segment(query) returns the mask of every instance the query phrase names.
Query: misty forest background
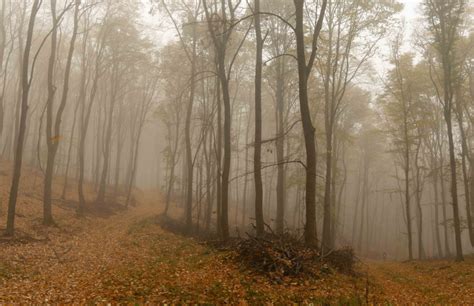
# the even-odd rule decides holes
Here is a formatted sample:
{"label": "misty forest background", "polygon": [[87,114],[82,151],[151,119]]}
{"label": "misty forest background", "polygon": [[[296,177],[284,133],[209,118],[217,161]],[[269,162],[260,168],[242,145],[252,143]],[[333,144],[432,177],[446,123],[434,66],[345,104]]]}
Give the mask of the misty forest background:
{"label": "misty forest background", "polygon": [[[15,235],[15,210],[24,167],[42,171],[43,224],[55,224],[54,185],[63,199],[71,196],[67,188],[73,188],[77,214],[84,215],[93,206],[106,205],[119,197],[125,206],[135,205],[137,195],[148,190],[160,190],[163,214],[178,209],[189,232],[216,236],[223,240],[239,235],[290,232],[325,253],[339,247],[352,246],[360,256],[376,259],[418,259],[452,257],[460,260],[474,249],[474,32],[472,25],[473,2],[465,0],[420,0],[415,16],[407,20],[403,3],[393,0],[271,0],[236,1],[202,0],[0,0],[0,152],[3,161],[11,161],[12,178],[1,183],[9,188],[0,222],[7,235]],[[85,184],[93,184],[93,192],[84,192]]]}

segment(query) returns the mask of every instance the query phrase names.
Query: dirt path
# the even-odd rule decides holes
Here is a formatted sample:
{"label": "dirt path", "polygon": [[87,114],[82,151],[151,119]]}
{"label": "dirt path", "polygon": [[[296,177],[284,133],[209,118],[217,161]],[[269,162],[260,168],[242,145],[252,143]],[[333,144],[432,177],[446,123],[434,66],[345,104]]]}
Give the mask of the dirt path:
{"label": "dirt path", "polygon": [[70,219],[58,228],[47,229],[39,228],[42,233],[38,236],[45,236],[49,237],[49,242],[33,242],[26,244],[0,245],[3,250],[0,253],[0,276],[2,276],[0,290],[0,301],[13,301],[24,300],[52,302],[89,301],[99,301],[110,294],[107,290],[107,275],[118,268],[126,267],[130,262],[141,260],[142,254],[127,247],[128,235],[131,226],[147,217],[158,213],[158,208],[150,205],[144,205],[139,209],[135,209],[105,218]]}

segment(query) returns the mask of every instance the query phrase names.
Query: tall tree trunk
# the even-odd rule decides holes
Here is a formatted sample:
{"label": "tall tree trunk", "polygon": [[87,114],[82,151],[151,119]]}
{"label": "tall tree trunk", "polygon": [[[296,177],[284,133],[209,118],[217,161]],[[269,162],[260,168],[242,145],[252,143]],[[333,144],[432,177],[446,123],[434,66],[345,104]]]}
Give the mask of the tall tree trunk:
{"label": "tall tree trunk", "polygon": [[404,169],[405,187],[405,206],[407,226],[408,243],[409,261],[413,260],[413,255],[412,228],[411,221],[410,198],[410,184],[409,180],[410,170],[410,148],[408,136],[408,130],[407,115],[405,112],[404,119],[404,126],[405,146],[404,159],[405,165]]}
{"label": "tall tree trunk", "polygon": [[331,230],[332,216],[333,214],[331,205],[332,201],[331,197],[332,193],[333,167],[333,128],[331,123],[326,124],[326,166],[325,189],[324,204],[323,208],[324,212],[323,224],[322,243],[322,250],[323,254],[329,252],[331,249]]}
{"label": "tall tree trunk", "polygon": [[461,94],[457,92],[456,103],[456,116],[458,120],[458,127],[460,132],[461,144],[461,153],[462,171],[464,187],[465,198],[466,212],[467,228],[470,240],[471,245],[474,246],[474,230],[471,211],[471,206],[472,202],[471,195],[471,191],[469,187],[469,179],[467,162],[468,154],[468,148],[467,141],[464,128],[463,117],[464,117],[461,98]]}
{"label": "tall tree trunk", "polygon": [[444,166],[442,152],[440,146],[440,169],[439,174],[440,178],[441,194],[442,206],[443,222],[444,236],[445,256],[450,258],[451,254],[449,242],[450,241],[448,233],[448,226],[447,207],[448,205],[446,197],[446,190],[444,180]]}
{"label": "tall tree trunk", "polygon": [[134,186],[136,177],[137,165],[139,152],[140,142],[144,122],[143,121],[140,125],[139,129],[136,136],[136,143],[134,144],[134,148],[133,159],[130,178],[128,182],[127,191],[127,195],[126,199],[125,206],[128,207],[132,194],[132,187]]}
{"label": "tall tree trunk", "polygon": [[56,11],[56,0],[51,0],[52,29],[51,38],[51,51],[48,66],[47,78],[48,86],[48,95],[46,105],[47,105],[46,114],[46,139],[48,155],[47,156],[47,162],[44,181],[43,216],[43,224],[50,225],[54,223],[52,215],[52,206],[51,206],[53,170],[54,164],[54,158],[57,151],[57,147],[54,143],[52,127],[53,123],[53,111],[56,88],[54,81],[55,62],[56,62],[58,24],[59,22]]}
{"label": "tall tree trunk", "polygon": [[306,60],[305,27],[304,22],[304,0],[294,0],[296,25],[295,29],[298,69],[298,81],[300,110],[302,122],[305,143],[306,157],[306,185],[305,189],[306,213],[305,238],[305,244],[312,246],[317,246],[316,208],[316,157],[315,134],[315,129],[312,122],[308,99],[308,79],[310,75],[314,61],[319,34],[322,27],[323,18],[327,4],[327,0],[323,0],[321,9],[313,36],[312,52],[308,64]]}
{"label": "tall tree trunk", "polygon": [[[103,146],[103,155],[102,153],[103,161],[102,170],[100,176],[99,187],[97,196],[96,203],[103,204],[105,200],[105,196],[107,185],[107,177],[109,173],[110,156],[112,137],[113,116],[116,103],[117,103],[117,94],[120,87],[120,81],[119,70],[117,66],[119,64],[114,64],[111,80],[111,90],[110,107],[108,111],[105,105],[105,114],[106,126],[105,135],[102,140]],[[98,148],[101,146],[98,142]]]}
{"label": "tall tree trunk", "polygon": [[206,208],[204,222],[205,230],[208,231],[210,230],[210,226],[212,213],[213,204],[212,189],[212,166],[210,154],[212,152],[212,148],[211,133],[207,133],[204,142],[204,146],[203,150],[205,163],[206,177],[206,182],[205,180],[206,188]]}
{"label": "tall tree trunk", "polygon": [[450,166],[451,174],[451,187],[452,201],[453,211],[454,227],[456,246],[456,261],[463,261],[464,259],[462,249],[461,235],[460,222],[458,201],[457,188],[457,175],[456,164],[455,151],[454,138],[452,129],[451,110],[449,106],[449,109],[445,110],[445,119],[447,126],[448,135],[449,151]]}
{"label": "tall tree trunk", "polygon": [[[326,146],[325,159],[326,163],[325,168],[326,169],[323,209],[322,247],[321,245],[322,254],[329,252],[331,248],[331,235],[332,211],[332,197],[333,155],[333,144],[334,122],[333,110],[335,101],[335,93],[330,91],[330,84],[333,67],[337,70],[337,62],[332,64],[333,54],[333,18],[332,14],[329,14],[328,19],[328,54],[326,59],[324,81],[324,115]],[[331,11],[332,5],[332,1],[329,1],[328,6],[329,6],[328,10]],[[336,61],[339,60],[336,53]],[[334,83],[336,80],[332,80]]]}
{"label": "tall tree trunk", "polygon": [[101,61],[102,51],[104,47],[104,39],[102,36],[95,64],[95,69],[93,81],[88,103],[86,105],[86,76],[87,78],[85,53],[87,49],[87,41],[85,37],[82,48],[83,53],[82,64],[80,96],[81,105],[80,135],[80,139],[78,152],[79,162],[79,168],[78,189],[79,203],[77,211],[79,215],[83,214],[85,206],[84,183],[85,167],[86,139],[89,126],[91,111],[96,98],[100,76],[101,76]]}
{"label": "tall tree trunk", "polygon": [[280,235],[284,232],[285,209],[286,205],[286,171],[284,163],[285,159],[284,144],[285,146],[285,133],[284,129],[285,125],[284,103],[285,95],[285,71],[284,67],[285,63],[283,59],[279,59],[277,69],[277,78],[276,99],[277,103],[276,107],[277,111],[277,139],[275,145],[276,145],[277,165],[277,203],[276,226],[276,233]]}
{"label": "tall tree trunk", "polygon": [[362,190],[361,209],[360,213],[361,217],[359,231],[358,248],[357,248],[361,253],[362,251],[363,239],[364,233],[365,211],[367,210],[368,206],[368,185],[369,167],[367,157],[364,157],[364,168],[363,181]]}
{"label": "tall tree trunk", "polygon": [[357,230],[357,222],[359,211],[360,196],[361,184],[361,174],[362,174],[360,162],[359,161],[358,172],[357,180],[356,184],[357,188],[356,190],[355,205],[353,221],[352,226],[352,232],[351,243],[353,247],[355,246],[355,242]]}
{"label": "tall tree trunk", "polygon": [[114,175],[115,173],[114,184],[114,192],[113,190],[114,197],[117,197],[119,193],[119,189],[121,173],[121,168],[120,166],[121,164],[123,147],[125,140],[123,136],[122,135],[122,122],[124,118],[123,117],[123,105],[121,104],[120,103],[119,108],[116,136],[117,134],[116,151],[115,168]]}
{"label": "tall tree trunk", "polygon": [[262,124],[262,71],[263,65],[262,61],[263,45],[263,41],[261,33],[260,16],[260,0],[254,0],[254,12],[255,14],[254,21],[256,40],[256,57],[255,80],[255,136],[254,159],[254,171],[255,193],[255,206],[256,232],[257,236],[263,235],[264,231],[263,202],[263,192],[261,168],[262,168],[261,159]]}
{"label": "tall tree trunk", "polygon": [[242,228],[245,228],[247,219],[247,202],[248,196],[247,198],[248,178],[248,167],[249,161],[248,163],[249,153],[249,134],[250,128],[251,118],[250,111],[247,120],[246,134],[245,151],[245,169],[243,194],[242,207],[242,215],[241,224]]}
{"label": "tall tree trunk", "polygon": [[[45,175],[44,194],[44,206],[43,223],[47,225],[53,224],[52,210],[51,203],[53,174],[56,156],[58,150],[60,139],[60,133],[62,117],[68,99],[70,76],[76,39],[79,20],[79,10],[80,0],[76,0],[75,7],[73,33],[70,41],[62,89],[63,87],[62,95],[55,118],[53,118],[54,96],[56,90],[54,86],[54,61],[56,61],[57,35],[57,28],[59,24],[59,20],[56,14],[56,0],[51,0],[51,7],[53,19],[53,29],[51,43],[51,54],[48,75],[48,89],[47,114],[47,139],[48,155]],[[63,10],[62,14],[66,13]]]}
{"label": "tall tree trunk", "polygon": [[222,236],[221,218],[222,214],[222,117],[220,85],[219,80],[216,85],[217,107],[217,136],[216,146],[217,144],[216,153],[216,195],[217,199],[216,203],[217,209],[217,224],[216,228],[218,236]]}
{"label": "tall tree trunk", "polygon": [[175,170],[177,162],[177,158],[179,143],[179,137],[180,131],[179,133],[180,125],[180,115],[177,111],[176,116],[176,123],[175,136],[174,138],[175,140],[173,148],[171,152],[170,171],[168,184],[166,196],[166,200],[164,214],[166,216],[168,212],[170,204],[171,198],[171,194],[173,190],[175,179]]}
{"label": "tall tree trunk", "polygon": [[64,183],[61,196],[61,199],[65,199],[68,186],[69,173],[71,157],[72,157],[72,149],[74,142],[74,138],[77,119],[78,111],[80,105],[79,101],[76,101],[76,105],[74,110],[73,121],[69,138],[70,139],[69,144],[68,150],[67,157],[65,172],[65,176]]}
{"label": "tall tree trunk", "polygon": [[231,161],[231,105],[229,89],[229,85],[224,66],[224,55],[221,55],[219,74],[221,77],[221,82],[224,106],[224,151],[221,190],[222,195],[221,206],[221,228],[223,241],[229,239],[228,215],[229,185],[229,180]]}
{"label": "tall tree trunk", "polygon": [[441,259],[443,256],[443,251],[442,249],[439,228],[439,200],[438,179],[438,174],[439,170],[437,168],[438,166],[433,157],[433,168],[436,169],[433,174],[433,184],[434,196],[435,214],[434,231],[435,239],[438,255]]}
{"label": "tall tree trunk", "polygon": [[[0,74],[3,74],[3,86],[2,91],[0,97],[0,137],[2,136],[4,127],[5,111],[4,100],[5,96],[6,78],[7,74],[6,71],[8,67],[9,60],[11,52],[8,54],[5,66],[4,68],[4,63],[6,44],[6,33],[5,20],[6,0],[2,0],[1,4],[0,23]],[[10,43],[13,49],[13,42]]]}
{"label": "tall tree trunk", "polygon": [[[343,232],[344,220],[344,213],[341,219],[341,212],[343,204],[343,193],[344,193],[347,180],[347,167],[345,153],[345,145],[346,144],[342,143],[341,152],[342,165],[343,169],[342,177],[342,181],[336,195],[336,182],[337,166],[337,162],[338,158],[333,158],[333,173],[331,185],[332,191],[332,205],[335,209],[333,216],[333,222],[331,222],[331,249],[335,249],[337,235],[339,231]],[[341,229],[338,227],[342,227]]]}
{"label": "tall tree trunk", "polygon": [[187,190],[186,194],[185,217],[186,228],[189,233],[192,231],[192,216],[193,194],[192,190],[193,188],[193,172],[194,168],[192,151],[191,142],[191,134],[192,114],[195,96],[196,80],[196,56],[197,58],[196,50],[197,46],[196,27],[193,22],[192,52],[190,60],[191,60],[191,69],[190,92],[189,99],[186,112],[185,133],[186,160],[187,170]]}
{"label": "tall tree trunk", "polygon": [[12,181],[8,206],[6,235],[10,236],[14,236],[14,226],[16,206],[17,199],[20,180],[23,154],[24,141],[26,129],[26,124],[28,108],[29,92],[31,84],[31,81],[29,73],[30,56],[36,17],[42,2],[39,0],[34,0],[29,20],[27,34],[24,51],[22,64],[21,83],[21,113],[19,125],[19,130],[16,149],[15,147],[15,156]]}
{"label": "tall tree trunk", "polygon": [[415,173],[414,177],[415,185],[415,190],[416,210],[416,214],[418,234],[418,254],[419,260],[425,259],[425,252],[423,244],[423,216],[421,204],[422,191],[421,188],[421,177],[420,168],[418,164],[419,153],[421,144],[419,141],[416,151],[414,159],[414,167]]}

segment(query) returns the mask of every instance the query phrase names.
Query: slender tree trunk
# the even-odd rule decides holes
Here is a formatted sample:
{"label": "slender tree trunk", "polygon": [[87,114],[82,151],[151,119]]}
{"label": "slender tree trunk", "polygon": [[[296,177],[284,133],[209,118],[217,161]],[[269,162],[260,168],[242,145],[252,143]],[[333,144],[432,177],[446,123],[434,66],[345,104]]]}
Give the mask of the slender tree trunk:
{"label": "slender tree trunk", "polygon": [[186,194],[185,217],[186,228],[189,233],[192,231],[192,216],[193,194],[192,190],[193,188],[193,170],[194,172],[193,158],[191,144],[191,132],[192,114],[195,96],[196,80],[196,50],[197,46],[196,27],[197,26],[193,25],[193,36],[191,62],[191,69],[190,92],[189,99],[187,107],[185,127],[186,162],[187,168],[187,190]]}
{"label": "slender tree trunk", "polygon": [[284,149],[285,141],[284,128],[285,124],[284,115],[284,110],[285,102],[284,104],[285,90],[285,71],[284,67],[285,63],[281,59],[278,61],[277,74],[277,84],[276,93],[277,107],[276,105],[277,113],[277,139],[275,145],[276,145],[277,165],[277,203],[276,226],[276,233],[280,235],[284,232],[285,209],[286,205],[286,171],[284,163],[285,159],[285,154]]}
{"label": "slender tree trunk", "polygon": [[438,255],[441,259],[443,256],[443,252],[442,248],[441,243],[439,228],[439,200],[438,179],[438,174],[439,170],[437,168],[437,163],[433,162],[434,169],[436,169],[433,174],[433,184],[434,196],[435,214],[434,231],[435,239]]}
{"label": "slender tree trunk", "polygon": [[254,0],[254,9],[255,15],[254,20],[256,40],[256,57],[255,80],[255,136],[254,159],[254,171],[255,193],[255,206],[256,232],[257,236],[263,235],[264,231],[263,202],[263,192],[261,168],[262,168],[261,159],[262,124],[262,71],[263,65],[262,61],[263,45],[263,41],[261,33],[260,16],[260,0]]}
{"label": "slender tree trunk", "polygon": [[6,235],[10,236],[14,236],[14,226],[16,206],[17,199],[20,180],[22,163],[24,142],[26,127],[29,93],[31,82],[29,72],[30,57],[31,47],[33,39],[33,35],[36,18],[38,12],[41,4],[41,0],[34,0],[29,20],[22,65],[21,84],[21,113],[19,125],[19,130],[16,149],[15,147],[15,156],[12,181],[8,206]]}
{"label": "slender tree trunk", "polygon": [[344,212],[341,218],[341,212],[343,204],[343,197],[347,180],[347,169],[345,153],[345,146],[343,142],[341,150],[341,155],[343,170],[342,181],[339,187],[338,193],[336,196],[336,178],[337,162],[337,158],[333,159],[333,173],[334,173],[332,181],[332,206],[335,207],[334,219],[331,224],[332,228],[331,233],[331,249],[335,249],[337,235],[339,232],[343,232],[344,221]]}
{"label": "slender tree trunk", "polygon": [[216,194],[217,198],[216,202],[217,210],[216,215],[217,213],[217,235],[222,236],[221,218],[222,212],[222,118],[221,101],[220,84],[218,81],[216,85],[217,90],[216,94],[217,98],[217,131],[216,166],[217,164],[216,171]]}
{"label": "slender tree trunk", "polygon": [[333,131],[332,124],[328,123],[326,126],[326,166],[325,189],[324,204],[323,208],[324,214],[323,223],[322,246],[322,250],[323,254],[329,252],[331,248],[331,221],[332,216],[331,197],[332,194],[331,187],[333,172],[332,174],[333,166]]}
{"label": "slender tree trunk", "polygon": [[245,169],[243,194],[242,207],[242,214],[241,225],[244,229],[245,228],[247,219],[247,199],[248,177],[247,172],[248,174],[248,167],[249,161],[248,163],[249,155],[249,135],[251,119],[250,112],[249,115],[247,119],[246,136],[245,151]]}
{"label": "slender tree trunk", "polygon": [[226,77],[226,73],[224,67],[224,55],[221,55],[220,70],[222,91],[223,95],[224,109],[224,155],[223,160],[222,183],[221,193],[222,191],[221,210],[221,227],[223,240],[227,240],[229,238],[228,215],[229,185],[229,180],[231,161],[231,106],[228,80]]}
{"label": "slender tree trunk", "polygon": [[444,166],[442,152],[440,146],[440,169],[439,173],[440,179],[441,192],[442,206],[443,222],[444,236],[445,256],[447,257],[451,257],[451,254],[449,242],[448,228],[447,207],[448,205],[446,197],[446,191],[444,181]]}
{"label": "slender tree trunk", "polygon": [[[13,142],[13,148],[9,148],[7,152],[9,160],[13,151],[14,154],[18,146],[19,134],[20,121],[23,93],[23,72],[25,68],[23,67],[24,63],[24,54],[26,50],[23,37],[24,23],[26,16],[27,6],[26,2],[23,7],[22,13],[20,17],[20,24],[18,30],[18,50],[19,48],[18,57],[19,62],[18,68],[19,76],[17,85],[15,107],[12,108],[13,115],[15,119],[12,124],[12,128],[14,132],[13,137],[11,142],[9,142],[9,147],[10,147]],[[41,6],[41,1],[38,7]]]}
{"label": "slender tree trunk", "polygon": [[121,168],[120,166],[122,158],[122,154],[123,146],[125,141],[123,136],[122,135],[122,122],[124,118],[123,113],[123,106],[121,103],[119,106],[119,112],[118,117],[119,121],[117,123],[117,136],[116,151],[115,168],[114,175],[115,173],[114,184],[114,197],[117,197],[119,193],[119,189],[121,173]]}
{"label": "slender tree trunk", "polygon": [[413,253],[412,230],[411,220],[410,199],[410,182],[409,178],[410,172],[410,148],[409,144],[408,133],[407,114],[405,112],[404,119],[404,123],[405,145],[405,161],[404,159],[405,165],[404,169],[405,187],[405,206],[407,221],[408,248],[409,256],[409,261],[413,260]]}
{"label": "slender tree trunk", "polygon": [[[324,118],[325,126],[326,146],[325,159],[326,163],[325,168],[326,172],[325,179],[323,210],[322,249],[322,254],[329,252],[331,248],[331,232],[332,214],[333,214],[331,205],[332,203],[332,188],[333,152],[333,141],[334,125],[333,108],[335,96],[333,92],[330,92],[330,85],[333,66],[338,65],[330,61],[333,59],[333,18],[331,13],[328,17],[328,53],[325,66],[324,89]],[[329,1],[329,11],[331,11],[332,5],[332,1]],[[338,59],[336,53],[336,61]]]}
{"label": "slender tree trunk", "polygon": [[69,172],[70,164],[72,153],[72,149],[74,142],[74,138],[77,119],[78,111],[80,104],[77,100],[76,105],[74,111],[72,127],[71,128],[71,132],[69,138],[70,140],[68,149],[66,166],[65,173],[65,178],[62,192],[61,197],[61,199],[65,199],[68,186]]}
{"label": "slender tree trunk", "polygon": [[365,156],[364,161],[364,166],[363,183],[362,187],[361,212],[361,217],[359,230],[358,249],[361,253],[362,252],[362,248],[364,232],[365,212],[367,210],[368,204],[368,180],[369,170],[367,158]]}
{"label": "slender tree trunk", "polygon": [[456,100],[456,113],[458,121],[458,127],[460,132],[461,144],[461,155],[462,169],[464,188],[465,198],[466,212],[467,228],[470,240],[471,245],[474,246],[474,231],[471,210],[471,200],[472,202],[469,185],[468,165],[467,167],[468,149],[467,142],[464,128],[463,123],[463,111],[460,99],[461,99],[461,94],[458,93]]}
{"label": "slender tree trunk", "polygon": [[212,146],[211,148],[212,142],[210,136],[211,132],[206,134],[203,151],[204,155],[206,175],[206,207],[204,223],[205,228],[206,232],[210,230],[210,226],[212,213],[213,203],[211,178],[212,169],[212,165],[210,156],[210,152],[212,152]]}
{"label": "slender tree trunk", "polygon": [[416,210],[416,214],[418,234],[418,254],[419,260],[425,259],[425,252],[423,244],[423,217],[421,203],[422,192],[421,187],[421,179],[420,168],[418,164],[419,153],[421,142],[419,142],[417,146],[416,153],[414,159],[414,167],[415,173],[414,177],[415,185],[415,190]]}
{"label": "slender tree trunk", "polygon": [[80,138],[78,154],[79,160],[79,170],[78,187],[79,205],[77,211],[79,215],[83,214],[85,206],[84,183],[85,165],[86,143],[86,137],[87,135],[92,107],[95,101],[100,77],[101,61],[101,49],[103,49],[103,40],[101,43],[95,65],[95,73],[88,103],[86,106],[86,66],[85,53],[87,45],[84,39],[83,48],[84,55],[82,65],[82,71],[80,95],[80,101],[82,101],[81,114]]}
{"label": "slender tree trunk", "polygon": [[[108,112],[106,105],[104,110],[108,113],[105,114],[106,126],[106,130],[105,135],[103,141],[103,161],[102,170],[100,175],[99,188],[97,196],[96,203],[103,204],[105,200],[105,196],[107,185],[107,177],[109,173],[110,156],[112,137],[113,116],[115,107],[117,102],[117,94],[120,87],[120,78],[118,68],[116,63],[113,68],[112,77],[110,105]],[[97,147],[100,147],[99,142]]]}
{"label": "slender tree trunk", "polygon": [[[235,184],[234,182],[235,190],[235,199],[234,220],[234,225],[237,229],[238,225],[238,219],[240,202],[239,183],[239,179],[236,179]],[[238,112],[239,116],[237,132],[237,138],[236,147],[239,148],[240,146],[240,137],[241,131],[242,115],[240,111]],[[235,173],[240,173],[240,151],[239,149],[236,153],[235,159],[237,160],[235,168]]]}
{"label": "slender tree trunk", "polygon": [[54,84],[54,61],[56,61],[57,35],[57,29],[59,20],[56,14],[56,0],[51,0],[51,7],[53,19],[53,29],[51,47],[51,53],[49,69],[51,70],[48,74],[48,92],[49,92],[47,104],[47,138],[48,156],[45,176],[44,193],[44,208],[43,223],[47,225],[53,224],[52,210],[51,203],[53,174],[56,156],[61,138],[60,135],[62,116],[65,109],[68,97],[70,77],[77,33],[79,18],[79,10],[80,0],[76,0],[74,16],[74,22],[73,33],[70,41],[68,55],[65,70],[62,95],[55,118],[53,118],[53,110],[55,89]]}
{"label": "slender tree trunk", "polygon": [[[5,66],[3,65],[4,63],[6,44],[6,33],[5,20],[6,0],[2,0],[0,18],[0,72],[3,73],[3,87],[2,92],[0,98],[0,137],[2,136],[4,127],[4,117],[5,113],[4,112],[5,108],[4,105],[6,78],[7,73],[6,72],[8,65],[11,52],[8,54]],[[13,42],[11,42],[12,48],[13,46]]]}
{"label": "slender tree trunk", "polygon": [[173,190],[175,179],[176,157],[178,153],[179,140],[179,136],[180,132],[179,133],[180,125],[180,114],[176,112],[176,124],[175,135],[174,139],[175,139],[173,150],[172,149],[171,155],[170,170],[168,186],[166,196],[166,201],[164,213],[165,217],[167,214],[169,209],[171,198],[171,194]]}
{"label": "slender tree trunk", "polygon": [[128,182],[127,193],[126,201],[124,206],[128,207],[132,194],[132,187],[134,186],[136,177],[137,165],[139,152],[140,142],[143,127],[143,123],[142,123],[137,134],[136,138],[136,142],[134,146],[135,150],[134,149],[133,160],[130,178]]}
{"label": "slender tree trunk", "polygon": [[54,223],[52,215],[52,185],[54,161],[57,150],[57,147],[54,142],[55,142],[52,129],[53,121],[53,110],[55,97],[56,87],[54,84],[54,75],[56,58],[57,46],[58,21],[56,10],[56,0],[51,0],[52,29],[51,40],[51,51],[49,60],[47,77],[48,83],[48,96],[46,104],[47,105],[46,114],[47,119],[46,122],[46,140],[48,152],[44,183],[43,214],[43,224],[50,225]]}
{"label": "slender tree trunk", "polygon": [[445,118],[447,126],[448,135],[449,151],[450,166],[451,174],[451,188],[452,200],[453,212],[454,226],[456,246],[456,261],[463,261],[464,259],[462,249],[461,234],[459,212],[458,200],[457,191],[457,173],[456,166],[455,149],[453,132],[452,130],[451,113],[450,109],[445,111]]}
{"label": "slender tree trunk", "polygon": [[357,191],[356,189],[355,205],[354,216],[352,226],[352,246],[355,246],[355,242],[357,230],[357,222],[359,211],[360,196],[361,184],[361,173],[362,173],[361,169],[360,162],[359,162],[357,182],[356,181]]}
{"label": "slender tree trunk", "polygon": [[315,129],[312,122],[308,99],[308,80],[312,67],[316,50],[317,40],[322,25],[322,21],[327,3],[327,0],[323,0],[322,8],[320,13],[313,37],[313,48],[309,63],[306,62],[305,26],[303,21],[304,17],[304,0],[294,0],[296,25],[295,29],[298,69],[298,81],[300,110],[302,122],[305,143],[306,157],[306,189],[305,193],[306,209],[305,240],[306,245],[317,246],[316,208],[316,157],[315,134]]}

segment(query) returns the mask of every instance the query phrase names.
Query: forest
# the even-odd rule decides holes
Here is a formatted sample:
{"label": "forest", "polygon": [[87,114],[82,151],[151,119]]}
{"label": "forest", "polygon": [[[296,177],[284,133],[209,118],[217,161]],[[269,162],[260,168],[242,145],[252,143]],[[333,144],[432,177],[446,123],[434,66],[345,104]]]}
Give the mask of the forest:
{"label": "forest", "polygon": [[465,0],[0,0],[0,304],[185,303],[228,304],[455,304],[474,304],[474,1]]}

